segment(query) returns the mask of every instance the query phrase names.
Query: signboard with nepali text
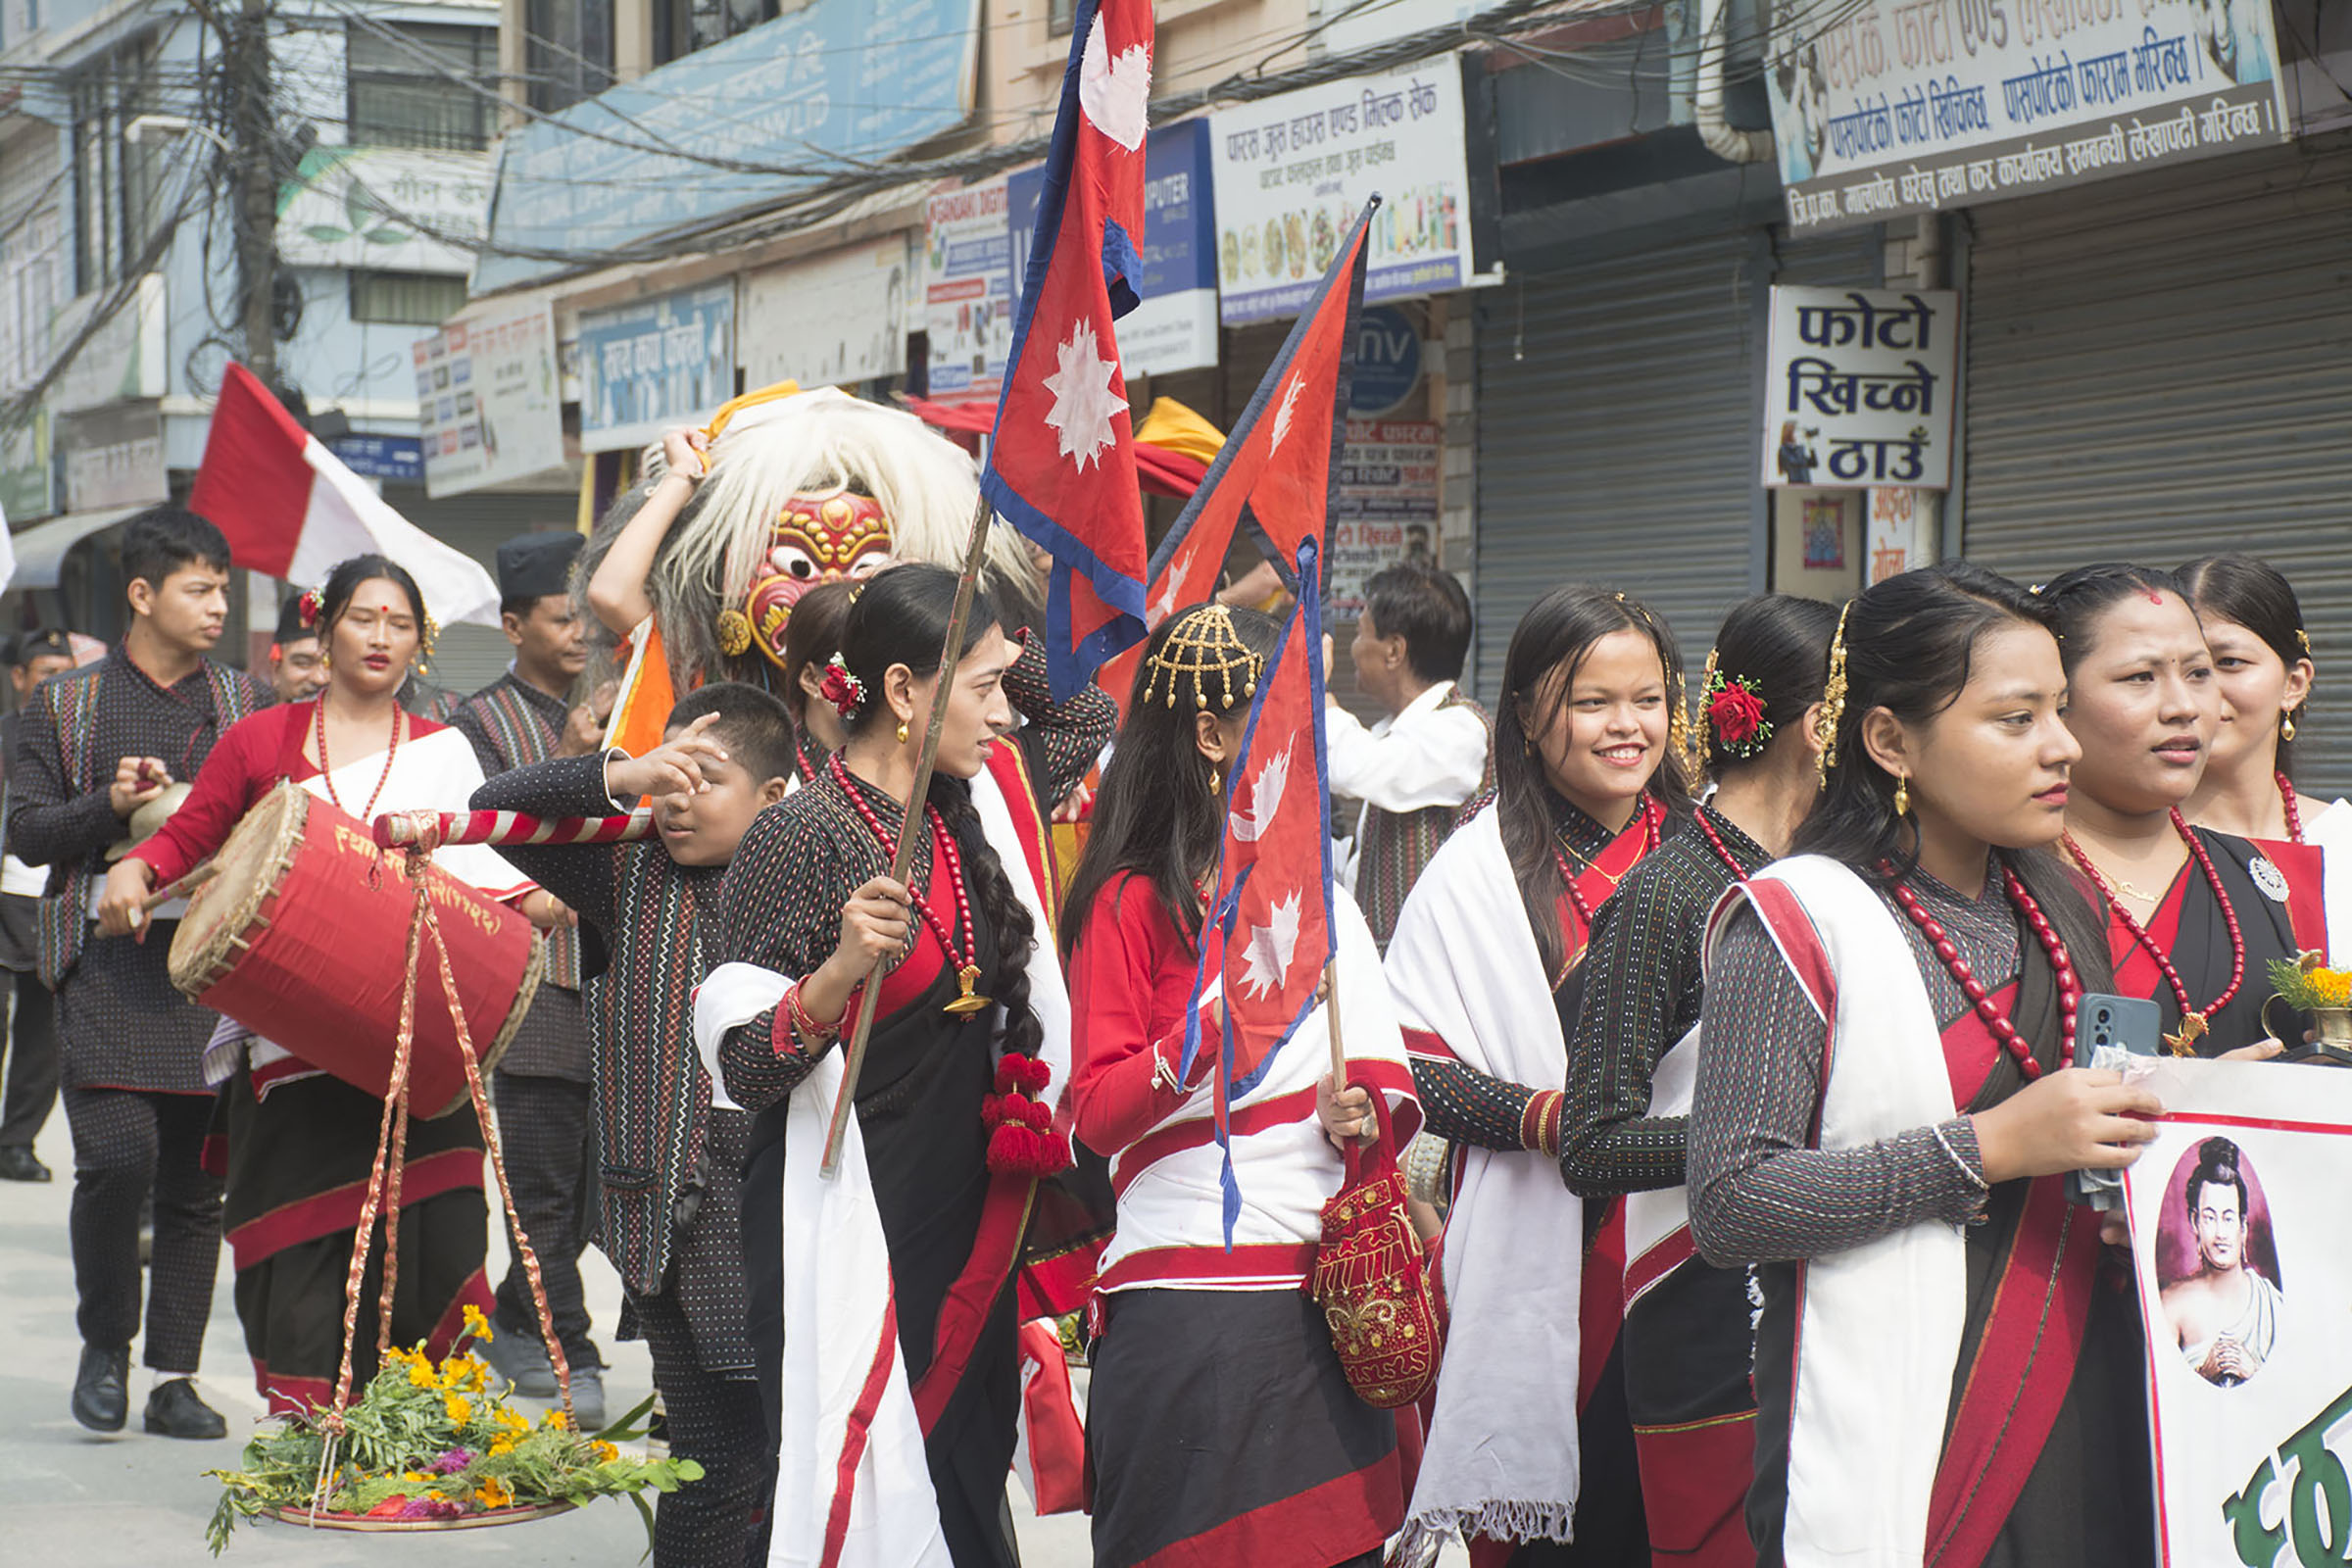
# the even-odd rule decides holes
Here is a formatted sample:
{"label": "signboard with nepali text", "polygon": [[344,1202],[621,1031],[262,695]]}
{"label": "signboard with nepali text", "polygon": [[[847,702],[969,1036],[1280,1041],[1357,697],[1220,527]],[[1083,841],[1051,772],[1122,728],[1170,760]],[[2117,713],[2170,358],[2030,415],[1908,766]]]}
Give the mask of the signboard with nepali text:
{"label": "signboard with nepali text", "polygon": [[2284,139],[2289,135],[2271,5],[2265,0],[1866,0],[1864,5],[1796,9],[1768,40],[1766,79],[1790,225],[1809,232],[2030,193]]}
{"label": "signboard with nepali text", "polygon": [[554,318],[548,302],[490,302],[412,345],[419,411],[421,461],[428,494],[436,499],[561,468],[565,463]]}
{"label": "signboard with nepali text", "polygon": [[2123,1177],[2136,1276],[2146,1328],[2160,1562],[2180,1568],[2310,1568],[2345,1562],[2352,1538],[2352,1336],[2343,1331],[2352,1306],[2352,1250],[2344,1246],[2343,1174],[2352,1155],[2352,1072],[2339,1066],[2157,1058],[2146,1069],[2145,1083],[2166,1106],[2156,1136]]}
{"label": "signboard with nepali text", "polygon": [[1959,316],[1957,293],[1774,286],[1766,373],[1763,439],[1763,481],[1766,485],[1851,488],[1896,485],[1938,490],[1949,487]]}
{"label": "signboard with nepali text", "polygon": [[1010,350],[1016,283],[1012,268],[1012,242],[1007,220],[1007,180],[1002,176],[927,199],[922,314],[929,345],[928,396],[948,403],[998,399]]}
{"label": "signboard with nepali text", "polygon": [[1378,572],[1409,561],[1438,564],[1443,426],[1433,421],[1348,418],[1329,531],[1330,563],[1327,599],[1329,619],[1352,620],[1362,613],[1365,584]]}
{"label": "signboard with nepali text", "polygon": [[735,395],[735,278],[730,278],[609,309],[582,312],[579,317],[580,443],[584,452],[634,449],[660,440],[670,427],[697,422]]}

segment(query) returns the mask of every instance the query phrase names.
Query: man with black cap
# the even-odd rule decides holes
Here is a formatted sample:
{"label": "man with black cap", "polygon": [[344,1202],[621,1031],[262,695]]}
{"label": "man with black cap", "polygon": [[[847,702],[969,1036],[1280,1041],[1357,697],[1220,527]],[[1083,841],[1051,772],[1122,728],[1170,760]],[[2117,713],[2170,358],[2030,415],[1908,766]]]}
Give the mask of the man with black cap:
{"label": "man with black cap", "polygon": [[[601,1358],[592,1339],[578,1264],[588,1234],[591,1072],[576,923],[568,921],[549,931],[546,978],[494,1075],[495,1099],[517,1212],[538,1255],[554,1328],[571,1368],[574,1411],[590,1431],[603,1424]],[[503,628],[515,653],[507,674],[458,707],[450,722],[472,743],[486,777],[560,757],[592,754],[601,738],[591,710],[565,701],[587,663],[587,650],[570,593],[570,567],[584,541],[573,531],[540,531],[506,541],[496,551]],[[522,1394],[545,1397],[556,1394],[554,1376],[537,1332],[528,1281],[517,1258],[497,1291],[498,1329],[485,1352]]]}
{"label": "man with black cap", "polygon": [[315,626],[305,623],[302,595],[287,599],[280,609],[275,639],[270,650],[270,679],[279,703],[303,702],[317,696],[327,684],[327,671],[323,649]]}
{"label": "man with black cap", "polygon": [[[58,1084],[53,997],[36,972],[38,903],[47,883],[45,873],[11,855],[0,851],[0,969],[6,969],[13,1000],[6,1036],[7,1079],[4,1099],[0,1099],[0,1180],[48,1183],[54,1174],[34,1153],[34,1144],[56,1101]],[[9,661],[16,699],[13,710],[0,720],[0,758],[13,748],[22,710],[43,681],[75,666],[69,634],[55,628],[26,632],[12,643]]]}

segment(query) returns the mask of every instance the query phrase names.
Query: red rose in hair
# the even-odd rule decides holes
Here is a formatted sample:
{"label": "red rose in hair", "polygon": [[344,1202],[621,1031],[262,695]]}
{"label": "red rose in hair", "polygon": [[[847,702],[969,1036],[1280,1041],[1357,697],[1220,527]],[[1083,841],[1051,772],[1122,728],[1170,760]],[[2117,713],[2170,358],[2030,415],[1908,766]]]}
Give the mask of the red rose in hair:
{"label": "red rose in hair", "polygon": [[1764,703],[1743,685],[1726,682],[1708,701],[1706,712],[1710,723],[1727,746],[1740,746],[1755,738],[1764,726]]}

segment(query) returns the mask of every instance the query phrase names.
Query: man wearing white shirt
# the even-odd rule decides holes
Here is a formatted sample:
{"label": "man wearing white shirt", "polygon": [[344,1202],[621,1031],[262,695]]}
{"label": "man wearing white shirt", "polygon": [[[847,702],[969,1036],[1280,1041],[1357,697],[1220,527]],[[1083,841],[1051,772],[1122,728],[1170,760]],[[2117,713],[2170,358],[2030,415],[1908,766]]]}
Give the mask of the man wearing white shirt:
{"label": "man wearing white shirt", "polygon": [[[48,1182],[53,1174],[33,1152],[36,1139],[55,1103],[59,1079],[52,995],[35,971],[37,903],[46,886],[46,874],[10,855],[0,855],[0,968],[8,971],[7,986],[13,995],[4,1041],[7,1058],[5,1099],[0,1101],[0,1181]],[[26,633],[17,640],[9,660],[19,710],[43,680],[75,666],[67,633],[51,629]],[[17,715],[13,711],[0,722],[0,757],[13,745]]]}
{"label": "man wearing white shirt", "polygon": [[1461,807],[1491,785],[1491,728],[1487,713],[1456,686],[1473,629],[1470,605],[1459,583],[1446,572],[1418,563],[1390,567],[1371,578],[1350,650],[1358,689],[1389,715],[1367,728],[1334,702],[1327,715],[1331,789],[1364,803],[1341,879],[1351,889],[1384,952],[1406,894],[1450,831]]}

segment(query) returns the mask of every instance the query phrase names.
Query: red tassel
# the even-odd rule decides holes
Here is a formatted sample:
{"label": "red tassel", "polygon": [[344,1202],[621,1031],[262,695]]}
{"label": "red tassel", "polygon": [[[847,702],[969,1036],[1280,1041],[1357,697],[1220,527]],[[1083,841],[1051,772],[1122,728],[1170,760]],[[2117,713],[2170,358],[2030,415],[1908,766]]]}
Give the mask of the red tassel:
{"label": "red tassel", "polygon": [[1005,1119],[1005,1099],[1000,1095],[990,1094],[983,1097],[980,1106],[980,1113],[984,1126],[994,1129]]}
{"label": "red tassel", "polygon": [[1021,1102],[1020,1114],[1028,1127],[1041,1134],[1049,1132],[1053,1127],[1054,1113],[1051,1107],[1036,1100],[1028,1100]]}
{"label": "red tassel", "polygon": [[1000,1095],[1010,1093],[1017,1085],[1017,1070],[1015,1063],[1023,1058],[1010,1054],[999,1058],[994,1077],[994,1089]]}
{"label": "red tassel", "polygon": [[1009,1054],[999,1061],[998,1080],[1001,1088],[1015,1088],[1032,1093],[1043,1089],[1050,1080],[1051,1073],[1046,1064],[1036,1058]]}

